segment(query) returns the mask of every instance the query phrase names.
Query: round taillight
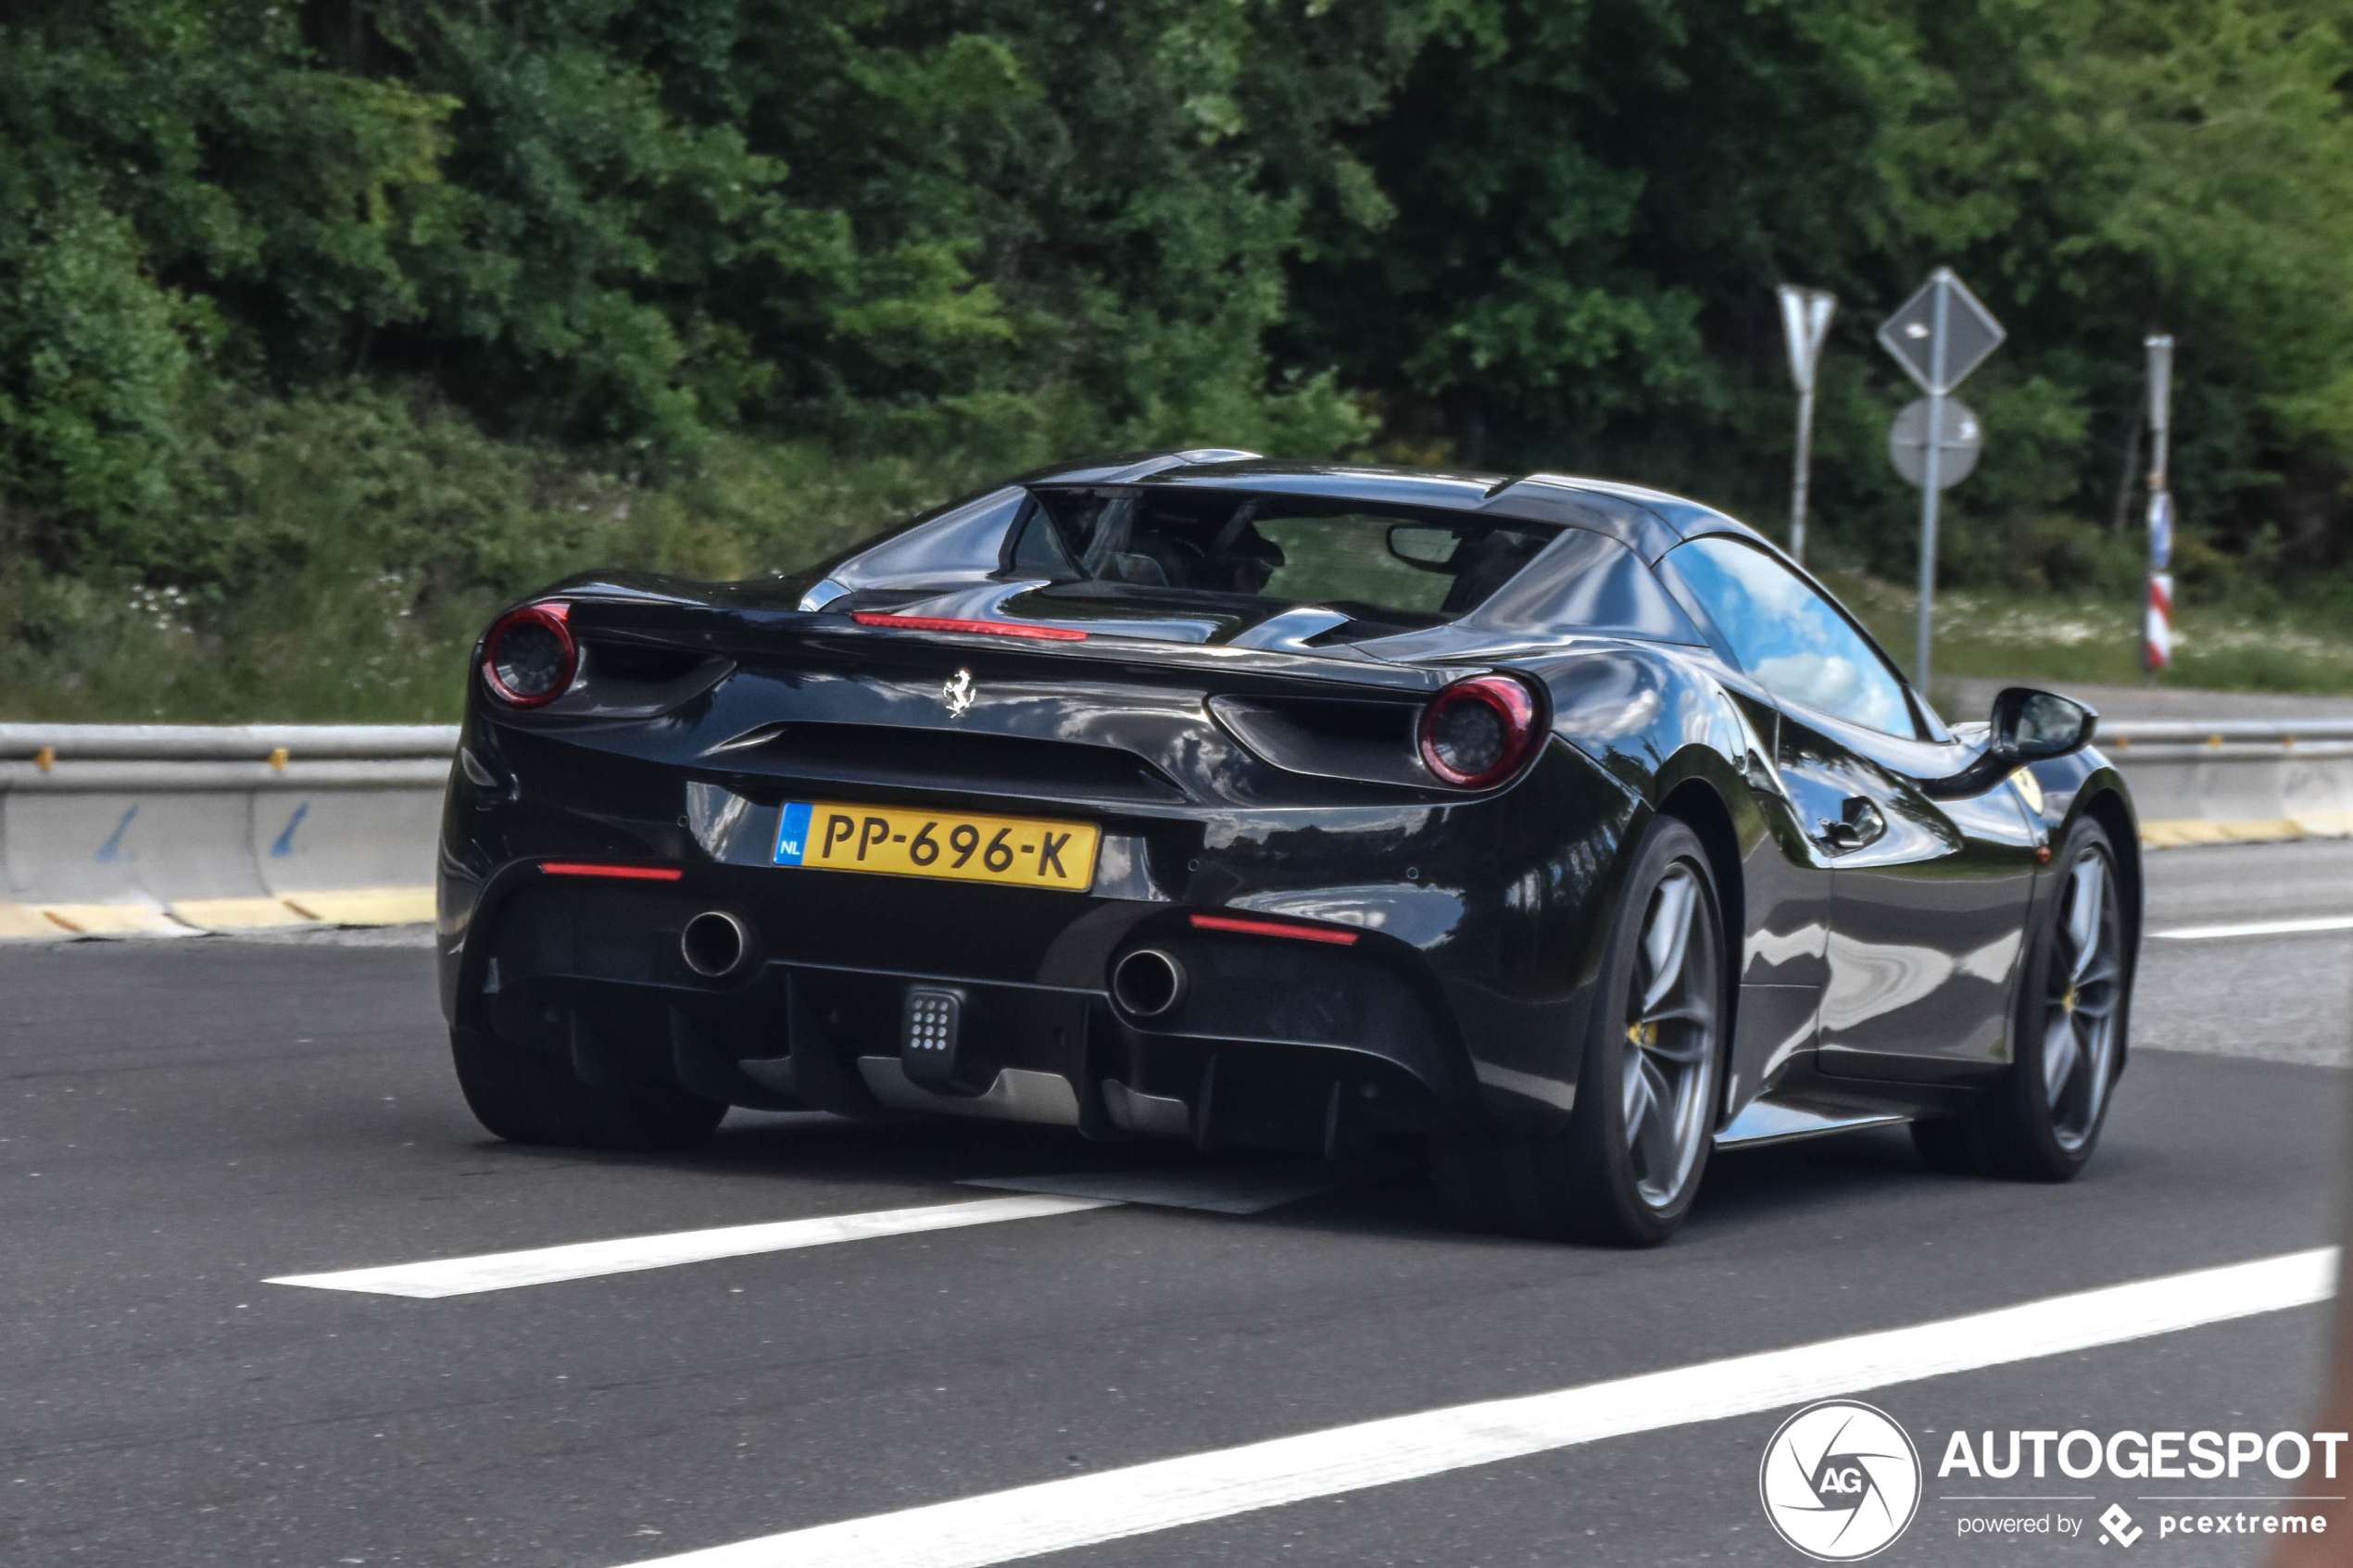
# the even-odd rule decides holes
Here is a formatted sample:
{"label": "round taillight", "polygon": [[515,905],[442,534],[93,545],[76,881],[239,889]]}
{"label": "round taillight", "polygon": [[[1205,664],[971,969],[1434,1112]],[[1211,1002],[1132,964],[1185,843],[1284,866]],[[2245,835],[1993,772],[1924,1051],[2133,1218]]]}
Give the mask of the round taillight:
{"label": "round taillight", "polygon": [[1528,688],[1516,679],[1499,673],[1464,679],[1441,690],[1425,708],[1418,727],[1421,758],[1432,774],[1452,786],[1473,789],[1489,787],[1509,779],[1526,760],[1536,742],[1536,704]]}
{"label": "round taillight", "polygon": [[495,622],[484,638],[482,671],[485,682],[495,695],[509,704],[522,707],[540,707],[560,696],[571,685],[578,668],[578,647],[566,623],[567,605],[540,604],[522,607],[507,613]]}

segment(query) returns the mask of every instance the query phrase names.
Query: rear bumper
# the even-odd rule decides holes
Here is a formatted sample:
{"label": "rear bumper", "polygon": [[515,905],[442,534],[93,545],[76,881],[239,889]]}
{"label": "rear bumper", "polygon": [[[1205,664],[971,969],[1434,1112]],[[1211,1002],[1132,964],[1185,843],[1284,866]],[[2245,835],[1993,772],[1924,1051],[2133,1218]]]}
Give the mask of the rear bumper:
{"label": "rear bumper", "polygon": [[[839,873],[702,868],[670,884],[545,876],[532,861],[513,867],[485,894],[470,941],[444,960],[456,969],[453,1021],[571,1060],[588,1081],[621,1085],[663,1071],[703,1097],[759,1108],[806,1106],[858,1116],[912,1111],[1068,1125],[1098,1137],[1128,1135],[1327,1151],[1383,1134],[1438,1130],[1475,1106],[1471,1079],[1437,1011],[1391,944],[1335,945],[1191,929],[1187,911],[1169,905]],[[963,1002],[954,1082],[925,1084],[907,1074],[899,1048],[909,989],[950,987]],[[1189,977],[1182,1001],[1151,1021],[1126,1015],[1111,997],[1110,966],[1139,946],[1170,953]],[[686,922],[713,909],[736,916],[750,937],[739,969],[717,980],[696,974],[680,949]]]}
{"label": "rear bumper", "polygon": [[[859,1115],[900,1108],[1073,1123],[1084,1129],[1299,1147],[1344,1142],[1357,1130],[1420,1130],[1492,1121],[1551,1126],[1566,1115],[1581,1031],[1631,798],[1564,746],[1504,795],[1462,802],[1302,807],[1039,805],[875,788],[876,801],[1087,818],[1103,834],[1092,885],[1086,894],[773,865],[784,785],[604,750],[594,730],[573,738],[518,734],[476,714],[469,721],[445,816],[440,870],[441,992],[447,1019],[572,1055],[584,1074],[626,1077],[635,1063],[664,1062],[708,1097],[748,1105],[807,1104]],[[900,1085],[893,1076],[902,1004],[915,984],[952,985],[969,997],[976,1062],[945,1092]],[[1193,978],[1181,1005],[1147,1020],[1112,1003],[1112,964],[1143,944],[1170,951]],[[697,976],[678,951],[684,922],[711,909],[735,915],[751,935],[752,959],[722,981]],[[1194,929],[1195,912],[1303,922],[1357,937],[1348,947]],[[659,865],[681,880],[624,883],[551,877],[539,869],[549,859]]]}

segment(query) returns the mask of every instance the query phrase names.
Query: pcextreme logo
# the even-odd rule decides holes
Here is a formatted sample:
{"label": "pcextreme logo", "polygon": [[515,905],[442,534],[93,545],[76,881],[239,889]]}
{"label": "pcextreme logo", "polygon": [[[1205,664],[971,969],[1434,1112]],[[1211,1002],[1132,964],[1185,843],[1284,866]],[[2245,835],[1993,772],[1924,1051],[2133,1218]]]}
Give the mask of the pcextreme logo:
{"label": "pcextreme logo", "polygon": [[1789,1545],[1817,1561],[1843,1562],[1869,1558],[1898,1539],[1912,1522],[1920,1501],[1922,1471],[1918,1452],[1902,1426],[1878,1409],[1855,1400],[1826,1400],[1806,1407],[1785,1421],[1768,1444],[1760,1469],[1760,1494],[1768,1521]]}

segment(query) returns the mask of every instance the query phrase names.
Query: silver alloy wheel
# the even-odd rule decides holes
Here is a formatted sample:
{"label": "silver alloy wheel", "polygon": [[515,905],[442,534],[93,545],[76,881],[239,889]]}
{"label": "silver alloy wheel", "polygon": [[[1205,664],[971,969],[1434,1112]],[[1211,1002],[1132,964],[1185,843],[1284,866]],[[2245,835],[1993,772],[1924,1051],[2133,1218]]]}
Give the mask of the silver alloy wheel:
{"label": "silver alloy wheel", "polygon": [[1717,941],[1699,875],[1689,864],[1673,864],[1652,893],[1645,911],[1635,973],[1629,986],[1621,1076],[1625,1130],[1640,1197],[1654,1209],[1667,1209],[1681,1196],[1708,1134],[1719,997]]}
{"label": "silver alloy wheel", "polygon": [[2070,866],[2057,900],[2055,939],[2046,976],[2043,1066],[2045,1098],[2055,1139],[2070,1153],[2082,1148],[2098,1127],[2113,1075],[2118,1007],[2121,995],[2120,932],[2112,871],[2106,856],[2095,847],[2085,847]]}

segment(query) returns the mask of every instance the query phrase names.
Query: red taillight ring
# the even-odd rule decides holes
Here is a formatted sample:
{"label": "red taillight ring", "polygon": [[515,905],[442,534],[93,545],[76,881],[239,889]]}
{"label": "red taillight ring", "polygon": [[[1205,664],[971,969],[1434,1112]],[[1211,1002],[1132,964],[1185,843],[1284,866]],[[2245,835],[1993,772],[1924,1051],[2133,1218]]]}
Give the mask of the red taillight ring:
{"label": "red taillight ring", "polygon": [[[553,602],[520,607],[497,620],[484,637],[482,672],[486,684],[504,703],[527,708],[546,705],[568,690],[578,671],[579,657],[577,644],[568,625],[568,603]],[[497,674],[498,644],[509,632],[524,623],[539,625],[555,634],[565,652],[562,677],[544,695],[531,696],[516,692]]]}
{"label": "red taillight ring", "polygon": [[[1483,789],[1509,780],[1525,763],[1538,740],[1536,700],[1527,686],[1512,676],[1491,673],[1464,679],[1444,688],[1425,707],[1417,726],[1419,748],[1424,764],[1441,781],[1458,788]],[[1476,773],[1467,773],[1442,761],[1434,743],[1435,723],[1447,711],[1461,702],[1478,702],[1493,709],[1505,726],[1506,741],[1502,758],[1491,767]]]}

